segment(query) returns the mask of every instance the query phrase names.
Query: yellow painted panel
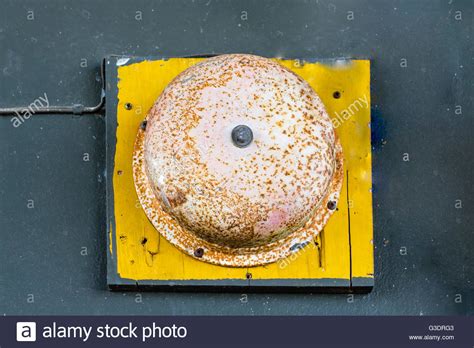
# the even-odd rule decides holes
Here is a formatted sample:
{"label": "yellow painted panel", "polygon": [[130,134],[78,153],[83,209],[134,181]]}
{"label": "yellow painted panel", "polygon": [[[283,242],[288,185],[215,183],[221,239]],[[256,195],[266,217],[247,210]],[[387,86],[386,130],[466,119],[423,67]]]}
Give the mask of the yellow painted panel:
{"label": "yellow painted panel", "polygon": [[[365,276],[373,274],[372,237],[371,173],[370,142],[370,61],[356,60],[349,65],[329,66],[318,63],[308,63],[302,64],[298,61],[279,60],[283,64],[305,79],[321,97],[333,119],[344,150],[346,178],[337,211],[330,220],[323,233],[311,244],[286,259],[273,264],[248,269],[224,267],[204,263],[182,253],[159,235],[146,217],[138,201],[133,182],[131,165],[134,140],[140,123],[164,88],[178,74],[201,59],[176,58],[167,60],[145,61],[118,67],[117,141],[113,179],[116,227],[116,252],[118,272],[122,278],[142,280],[227,279],[245,279],[248,271],[254,279],[314,279],[331,278],[350,279],[351,264],[349,238],[349,220],[351,225],[352,263],[353,275]],[[123,106],[127,103],[132,103],[132,109],[128,110]],[[336,99],[332,94],[338,90],[341,96]]]}

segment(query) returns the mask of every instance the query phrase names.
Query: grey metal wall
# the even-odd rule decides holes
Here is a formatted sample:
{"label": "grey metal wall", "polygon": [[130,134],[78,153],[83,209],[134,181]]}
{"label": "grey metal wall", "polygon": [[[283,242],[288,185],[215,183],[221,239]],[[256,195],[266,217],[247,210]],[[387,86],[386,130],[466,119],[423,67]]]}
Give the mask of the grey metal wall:
{"label": "grey metal wall", "polygon": [[12,117],[0,116],[0,313],[11,314],[407,314],[460,314],[473,313],[473,164],[472,63],[473,1],[351,1],[345,0],[323,1],[64,1],[0,0],[0,107],[27,105],[46,93],[51,105],[98,104],[100,88],[99,63],[107,54],[156,55],[172,56],[235,52],[247,52],[266,56],[330,58],[339,57],[372,58],[372,87],[374,143],[374,190],[376,286],[370,295],[253,294],[159,293],[111,293],[105,289],[105,253],[104,120],[102,115],[35,115],[14,127]]}

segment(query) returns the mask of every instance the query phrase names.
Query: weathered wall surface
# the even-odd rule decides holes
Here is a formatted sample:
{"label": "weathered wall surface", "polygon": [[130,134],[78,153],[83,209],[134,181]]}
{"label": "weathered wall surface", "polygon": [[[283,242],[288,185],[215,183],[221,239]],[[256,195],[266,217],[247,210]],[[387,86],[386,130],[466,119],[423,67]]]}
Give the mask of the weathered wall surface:
{"label": "weathered wall surface", "polygon": [[371,1],[185,1],[24,1],[2,0],[0,4],[0,107],[28,105],[46,94],[51,105],[98,104],[100,88],[99,64],[107,54],[124,54],[142,56],[173,56],[238,52],[247,52],[266,56],[331,58],[350,57],[372,59],[372,90],[374,142],[374,195],[376,286],[370,295],[255,294],[151,293],[111,293],[105,289],[105,144],[103,115],[35,115],[15,127],[10,116],[0,116],[0,234],[0,313],[13,314],[411,314],[463,314],[473,312],[472,224],[473,186],[472,181],[473,163],[468,157],[473,150],[472,85],[472,3],[468,1]]}

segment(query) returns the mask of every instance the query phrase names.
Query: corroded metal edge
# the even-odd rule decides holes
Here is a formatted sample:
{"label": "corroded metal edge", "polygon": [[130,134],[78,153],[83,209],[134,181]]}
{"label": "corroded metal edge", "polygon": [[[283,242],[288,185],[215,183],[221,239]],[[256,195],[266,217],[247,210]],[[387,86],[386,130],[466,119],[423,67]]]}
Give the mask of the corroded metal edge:
{"label": "corroded metal edge", "polygon": [[146,215],[157,231],[167,240],[182,251],[196,259],[218,265],[232,267],[252,267],[271,263],[288,256],[311,242],[315,238],[326,224],[331,215],[337,210],[333,207],[328,209],[328,201],[338,203],[344,176],[342,147],[336,134],[335,143],[336,159],[333,179],[327,191],[328,193],[320,203],[310,219],[300,228],[284,238],[266,245],[258,247],[231,248],[211,243],[200,238],[183,228],[168,214],[163,210],[154,194],[146,173],[144,154],[144,145],[145,131],[143,127],[139,127],[134,146],[133,159],[133,176],[137,195]]}

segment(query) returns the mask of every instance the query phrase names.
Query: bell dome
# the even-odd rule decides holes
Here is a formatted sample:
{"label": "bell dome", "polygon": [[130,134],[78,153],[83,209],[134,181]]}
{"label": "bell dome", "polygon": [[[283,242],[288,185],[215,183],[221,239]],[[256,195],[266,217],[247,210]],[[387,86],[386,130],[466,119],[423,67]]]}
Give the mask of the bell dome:
{"label": "bell dome", "polygon": [[[335,208],[342,180],[342,154],[340,145],[331,121],[319,97],[307,82],[274,60],[247,54],[230,54],[207,59],[189,68],[175,78],[161,94],[147,116],[146,129],[142,130],[140,170],[148,186],[148,195],[158,203],[159,207],[181,231],[206,244],[205,250],[211,246],[242,254],[288,240],[299,231],[319,223],[323,225]],[[196,257],[195,249],[190,248],[188,252]]]}

